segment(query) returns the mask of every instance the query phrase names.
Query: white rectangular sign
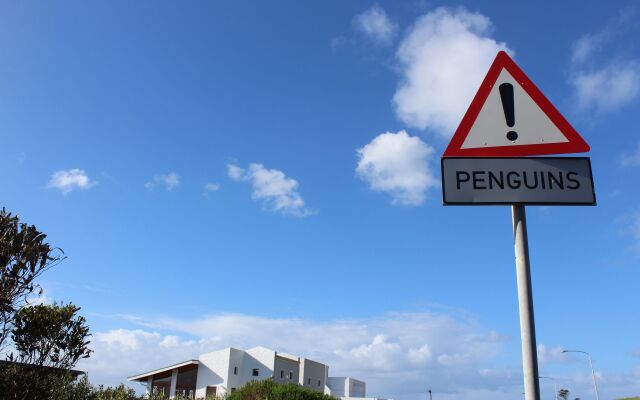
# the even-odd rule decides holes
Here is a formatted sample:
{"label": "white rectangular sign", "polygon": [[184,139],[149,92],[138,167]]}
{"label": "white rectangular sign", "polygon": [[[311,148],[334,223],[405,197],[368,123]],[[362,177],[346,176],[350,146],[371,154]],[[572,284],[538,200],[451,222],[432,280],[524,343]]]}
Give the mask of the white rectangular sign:
{"label": "white rectangular sign", "polygon": [[596,201],[591,170],[590,159],[586,157],[535,157],[513,158],[479,158],[445,157],[441,159],[443,194],[443,204],[448,205],[489,205],[512,204],[549,205],[595,205]]}

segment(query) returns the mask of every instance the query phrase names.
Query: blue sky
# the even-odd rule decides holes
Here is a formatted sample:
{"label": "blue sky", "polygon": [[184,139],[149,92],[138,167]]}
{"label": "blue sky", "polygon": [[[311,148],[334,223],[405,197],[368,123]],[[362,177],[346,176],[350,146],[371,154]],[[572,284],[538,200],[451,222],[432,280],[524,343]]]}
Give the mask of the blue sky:
{"label": "blue sky", "polygon": [[[598,204],[594,207],[529,207],[529,231],[541,374],[554,377],[579,398],[592,397],[587,360],[560,354],[560,348],[578,348],[592,353],[604,398],[640,394],[640,346],[637,333],[640,238],[639,178],[640,141],[635,135],[640,85],[639,10],[633,2],[364,2],[113,2],[5,2],[0,5],[0,121],[3,206],[48,233],[51,243],[64,249],[68,259],[43,277],[46,301],[74,301],[91,323],[95,355],[82,365],[96,383],[115,384],[130,375],[223,347],[263,345],[329,362],[332,372],[367,379],[369,394],[402,399],[419,399],[429,387],[439,398],[504,399],[522,394],[519,330],[509,207],[442,207],[439,183],[439,158],[496,52],[505,49],[590,144]],[[552,395],[547,382],[542,394]]]}

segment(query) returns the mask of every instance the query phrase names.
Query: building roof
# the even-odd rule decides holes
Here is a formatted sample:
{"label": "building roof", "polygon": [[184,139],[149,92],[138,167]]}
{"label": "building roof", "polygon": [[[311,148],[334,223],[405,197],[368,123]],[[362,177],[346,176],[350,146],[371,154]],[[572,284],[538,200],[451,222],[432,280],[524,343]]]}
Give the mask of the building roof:
{"label": "building roof", "polygon": [[196,365],[200,364],[198,360],[189,360],[183,362],[172,365],[151,371],[141,374],[132,376],[127,378],[127,380],[132,381],[145,381],[148,377],[178,368],[187,366]]}
{"label": "building roof", "polygon": [[283,352],[275,352],[275,355],[283,358],[288,359],[292,361],[299,362],[300,360],[300,358],[294,355]]}
{"label": "building roof", "polygon": [[0,360],[0,366],[10,366],[12,365],[20,367],[25,368],[33,369],[41,371],[55,372],[66,371],[75,377],[86,374],[86,372],[84,371],[69,369],[60,368],[48,366],[41,366],[33,364],[2,360]]}

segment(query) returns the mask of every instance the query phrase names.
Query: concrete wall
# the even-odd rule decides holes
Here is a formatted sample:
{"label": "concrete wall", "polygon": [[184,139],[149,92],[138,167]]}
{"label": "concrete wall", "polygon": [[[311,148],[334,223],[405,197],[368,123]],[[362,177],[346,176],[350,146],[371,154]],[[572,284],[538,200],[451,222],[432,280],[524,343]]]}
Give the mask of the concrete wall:
{"label": "concrete wall", "polygon": [[327,365],[305,358],[301,360],[300,377],[299,384],[307,388],[322,392],[325,392],[326,376]]}
{"label": "concrete wall", "polygon": [[[227,391],[231,392],[232,389],[236,389],[242,386],[246,381],[245,377],[243,376],[244,372],[244,360],[245,352],[234,348],[230,348],[229,362],[227,386]],[[237,366],[237,375],[235,372]]]}
{"label": "concrete wall", "polygon": [[229,370],[231,349],[227,348],[219,351],[204,354],[199,357],[199,363],[197,376],[196,393],[196,397],[204,397],[206,393],[206,386],[218,386],[217,393],[221,395],[227,392],[227,384],[229,376]]}
{"label": "concrete wall", "polygon": [[[300,364],[298,360],[290,357],[283,357],[276,354],[275,360],[274,373],[274,381],[281,383],[298,383],[300,379]],[[292,372],[292,379],[289,378],[290,372]]]}
{"label": "concrete wall", "polygon": [[366,386],[365,382],[352,378],[347,378],[347,397],[366,397]]}
{"label": "concrete wall", "polygon": [[329,394],[335,397],[346,397],[347,388],[346,383],[347,378],[343,377],[328,377],[327,381],[327,385],[330,390]]}
{"label": "concrete wall", "polygon": [[[243,362],[243,384],[253,380],[264,380],[273,377],[274,370],[275,356],[276,355],[275,351],[262,347],[254,347],[254,348],[247,350],[244,355]],[[254,368],[258,368],[259,376],[253,376],[252,372]]]}

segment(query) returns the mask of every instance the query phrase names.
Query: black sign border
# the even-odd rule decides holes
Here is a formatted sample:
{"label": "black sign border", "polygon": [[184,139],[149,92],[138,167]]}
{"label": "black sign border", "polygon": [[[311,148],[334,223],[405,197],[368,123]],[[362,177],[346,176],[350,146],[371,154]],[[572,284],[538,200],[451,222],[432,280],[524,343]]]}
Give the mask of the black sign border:
{"label": "black sign border", "polygon": [[[595,187],[594,183],[590,157],[477,157],[457,157],[454,156],[450,157],[441,157],[441,173],[442,201],[444,206],[482,206],[515,205],[548,206],[593,206],[597,205],[596,200]],[[579,202],[521,202],[517,203],[507,202],[458,202],[452,203],[446,201],[445,190],[443,167],[444,167],[444,160],[449,159],[569,159],[582,159],[587,160],[590,176],[593,199],[593,203]]]}

